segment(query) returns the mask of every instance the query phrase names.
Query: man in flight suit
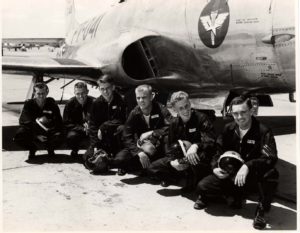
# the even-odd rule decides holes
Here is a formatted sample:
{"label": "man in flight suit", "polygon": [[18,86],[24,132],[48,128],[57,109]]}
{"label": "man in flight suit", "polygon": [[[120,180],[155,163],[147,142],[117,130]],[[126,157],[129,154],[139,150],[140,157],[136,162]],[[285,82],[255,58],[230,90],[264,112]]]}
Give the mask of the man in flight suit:
{"label": "man in flight suit", "polygon": [[17,144],[26,149],[29,150],[29,155],[28,159],[34,159],[36,150],[41,146],[44,147],[48,150],[48,155],[54,155],[54,148],[60,143],[62,136],[62,120],[59,108],[55,102],[53,98],[47,96],[49,92],[48,86],[44,83],[36,83],[33,88],[34,98],[26,100],[19,119],[20,128],[18,129],[16,134],[14,140]]}
{"label": "man in flight suit", "polygon": [[121,149],[120,148],[117,134],[121,129],[126,119],[126,109],[125,104],[122,97],[115,91],[115,86],[112,77],[108,75],[104,75],[99,78],[97,82],[99,87],[100,92],[100,96],[94,101],[91,109],[89,125],[90,139],[90,145],[83,158],[85,160],[91,156],[94,152],[94,148],[102,149],[110,153],[114,154]]}
{"label": "man in flight suit", "polygon": [[[188,94],[182,91],[179,91],[172,94],[170,102],[177,115],[171,122],[169,129],[166,152],[166,156],[152,163],[149,168],[149,172],[154,175],[159,176],[162,181],[162,186],[167,186],[169,181],[173,181],[175,177],[179,177],[183,175],[180,171],[186,170],[187,178],[187,184],[182,191],[191,191],[196,185],[197,181],[210,174],[211,171],[210,166],[211,159],[214,154],[216,136],[214,130],[213,126],[206,114],[191,109],[191,105]],[[192,145],[187,149],[186,156],[187,161],[185,166],[178,164],[178,160],[173,156],[171,147],[179,140],[187,141]]]}
{"label": "man in flight suit", "polygon": [[79,82],[74,85],[74,92],[75,96],[73,97],[66,103],[63,116],[63,120],[66,132],[66,140],[67,144],[71,149],[71,156],[77,156],[81,140],[82,141],[88,139],[88,123],[90,115],[91,108],[94,100],[94,97],[89,96],[88,93],[89,91],[86,83],[82,82]]}
{"label": "man in flight suit", "polygon": [[[126,171],[140,171],[149,167],[151,163],[161,155],[158,147],[156,152],[153,154],[147,154],[143,149],[138,146],[138,141],[149,137],[156,136],[159,138],[165,133],[171,117],[171,115],[165,106],[153,100],[154,98],[154,94],[150,85],[140,85],[135,90],[137,105],[130,113],[124,127],[123,136],[124,149],[117,153],[116,157],[107,161],[109,167],[113,168],[115,167],[123,169]],[[119,175],[124,175],[126,172],[120,172]]]}
{"label": "man in flight suit", "polygon": [[[217,195],[221,193],[225,194],[229,194],[235,197],[230,207],[237,208],[241,208],[244,195],[246,190],[258,188],[260,196],[260,199],[253,224],[254,227],[260,229],[264,228],[266,224],[264,218],[264,211],[270,209],[270,203],[274,189],[270,185],[270,178],[274,179],[278,178],[278,173],[274,167],[278,159],[275,140],[272,132],[268,127],[261,123],[253,116],[254,112],[252,106],[251,100],[244,96],[240,96],[233,99],[230,105],[230,108],[234,121],[225,126],[223,132],[217,140],[221,150],[216,156],[213,163],[213,174],[206,177],[199,182],[197,188],[199,196],[194,206],[195,209],[202,209],[207,206],[207,196]],[[226,171],[219,167],[217,162],[221,154],[227,151],[238,152],[244,162],[235,175],[231,176]]]}

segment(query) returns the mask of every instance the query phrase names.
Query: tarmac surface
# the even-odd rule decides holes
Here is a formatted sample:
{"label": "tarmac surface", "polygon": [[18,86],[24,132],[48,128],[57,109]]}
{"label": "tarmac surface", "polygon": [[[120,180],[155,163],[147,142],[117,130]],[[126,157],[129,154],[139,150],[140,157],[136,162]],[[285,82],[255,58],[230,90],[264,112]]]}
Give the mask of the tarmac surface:
{"label": "tarmac surface", "polygon": [[[198,211],[193,209],[193,205],[196,198],[195,194],[183,195],[179,192],[180,187],[174,185],[164,188],[152,180],[132,174],[118,176],[115,170],[106,175],[91,175],[78,160],[69,157],[70,150],[57,150],[55,157],[48,157],[46,151],[39,151],[37,159],[33,161],[27,161],[27,151],[8,149],[2,149],[3,204],[3,231],[109,231],[113,230],[142,231],[204,231],[208,230],[221,231],[253,231],[252,223],[256,206],[256,196],[251,196],[241,210],[232,210],[223,202],[211,203],[206,210]],[[268,221],[267,230],[297,230],[296,183],[296,143],[295,104],[289,103],[287,95],[278,95],[273,98],[275,106],[271,108],[259,108],[260,119],[273,127],[279,155],[278,169],[280,173],[279,186],[270,212],[265,215]],[[23,79],[18,76],[2,75],[2,99],[3,105],[2,114],[3,148],[7,139],[8,127],[18,125],[18,114],[14,110],[21,107],[11,106],[7,107],[6,102],[24,100],[30,79]],[[62,91],[57,91],[61,84],[54,84],[50,83],[50,95],[59,100]],[[72,96],[72,88],[68,86],[69,90],[65,90],[64,100]],[[97,96],[97,90],[90,91]]]}

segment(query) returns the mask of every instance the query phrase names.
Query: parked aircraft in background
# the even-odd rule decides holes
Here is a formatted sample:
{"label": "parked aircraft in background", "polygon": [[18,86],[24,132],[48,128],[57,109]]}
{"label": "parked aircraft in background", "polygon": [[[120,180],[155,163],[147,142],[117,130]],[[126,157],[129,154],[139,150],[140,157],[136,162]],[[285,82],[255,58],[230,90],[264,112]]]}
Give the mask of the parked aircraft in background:
{"label": "parked aircraft in background", "polygon": [[2,64],[3,73],[32,74],[33,82],[40,81],[45,77],[49,77],[50,81],[56,78],[62,78],[84,80],[93,84],[101,73],[110,74],[115,77],[116,83],[127,90],[137,85],[144,83],[150,84],[163,93],[179,90],[187,91],[193,97],[199,97],[203,98],[225,96],[224,110],[233,97],[242,93],[256,96],[262,106],[273,106],[269,94],[290,93],[290,101],[294,101],[295,83],[295,11],[296,1],[268,0],[263,1],[257,0],[246,1],[232,0],[132,0],[122,1],[108,11],[80,24],[76,21],[74,4],[73,0],[67,0],[66,16],[67,26],[66,37],[63,41],[60,37],[61,51],[58,58],[24,57],[2,57]]}

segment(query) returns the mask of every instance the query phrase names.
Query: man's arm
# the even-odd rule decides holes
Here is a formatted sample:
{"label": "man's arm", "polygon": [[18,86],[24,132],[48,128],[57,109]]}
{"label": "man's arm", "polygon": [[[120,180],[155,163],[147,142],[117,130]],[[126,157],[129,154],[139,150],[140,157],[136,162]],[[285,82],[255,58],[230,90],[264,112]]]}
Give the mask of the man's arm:
{"label": "man's arm", "polygon": [[164,122],[164,126],[158,129],[153,130],[156,134],[161,136],[162,137],[167,136],[169,132],[169,127],[173,119],[172,115],[171,114],[167,108],[164,105],[160,104],[159,103],[160,110],[162,114]]}
{"label": "man's arm", "polygon": [[129,149],[132,154],[135,155],[142,151],[142,150],[137,147],[137,140],[135,137],[135,128],[134,126],[136,122],[135,121],[134,113],[132,112],[131,112],[126,122],[124,127],[123,134],[124,146]]}
{"label": "man's arm", "polygon": [[218,166],[218,161],[220,157],[224,152],[223,147],[223,138],[224,132],[222,132],[217,138],[215,145],[215,152],[213,156],[212,155],[211,165],[212,169],[217,168]]}
{"label": "man's arm", "polygon": [[53,119],[55,123],[55,128],[59,130],[60,132],[63,128],[63,126],[62,117],[60,113],[60,110],[57,104],[56,104],[54,99],[52,98],[51,97],[52,104],[53,102]]}
{"label": "man's arm", "polygon": [[97,142],[98,138],[97,133],[98,135],[99,125],[99,120],[97,116],[98,116],[97,111],[99,111],[100,107],[101,106],[98,106],[97,102],[93,102],[90,113],[89,120],[88,125],[89,123],[89,128],[90,144],[93,145]]}
{"label": "man's arm", "polygon": [[36,125],[34,117],[32,113],[33,110],[29,107],[31,107],[30,101],[28,100],[26,101],[25,101],[19,120],[19,124],[23,126],[31,128],[35,123]]}
{"label": "man's arm", "polygon": [[194,164],[197,164],[197,160],[208,164],[211,162],[212,157],[216,152],[216,136],[215,131],[213,125],[206,115],[202,114],[199,120],[200,129],[201,139],[199,143],[196,143],[192,145],[188,152],[189,153],[194,154],[195,159],[191,159],[191,161],[194,160]]}
{"label": "man's arm", "polygon": [[260,157],[255,159],[249,160],[246,164],[249,169],[252,170],[252,169],[259,170],[266,167],[274,167],[278,159],[277,152],[276,144],[274,136],[271,130],[268,130],[267,132],[263,134],[261,140]]}
{"label": "man's arm", "polygon": [[76,125],[77,124],[73,123],[71,112],[71,109],[72,107],[70,102],[68,102],[65,106],[63,114],[63,121],[64,125],[68,130],[73,129]]}

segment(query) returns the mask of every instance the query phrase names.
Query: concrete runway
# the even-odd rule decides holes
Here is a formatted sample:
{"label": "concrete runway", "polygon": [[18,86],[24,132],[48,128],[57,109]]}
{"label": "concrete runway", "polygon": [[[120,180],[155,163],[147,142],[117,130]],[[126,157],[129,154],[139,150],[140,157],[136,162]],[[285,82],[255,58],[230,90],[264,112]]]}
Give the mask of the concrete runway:
{"label": "concrete runway", "polygon": [[[225,203],[213,203],[205,210],[199,211],[192,209],[196,195],[181,196],[178,186],[171,186],[164,188],[150,180],[130,174],[123,176],[117,176],[114,171],[104,176],[93,176],[80,163],[69,156],[70,150],[56,150],[57,156],[49,158],[44,151],[39,151],[39,156],[35,161],[27,162],[27,151],[2,150],[3,202],[3,231],[78,231],[137,230],[173,231],[177,230],[202,231],[208,230],[229,231],[253,231],[252,224],[256,204],[252,199],[247,201],[243,209],[236,211],[229,209]],[[275,108],[259,108],[260,115],[272,115],[261,119],[275,127],[274,131],[280,158],[278,165],[281,174],[279,188],[271,210],[267,215],[268,224],[267,229],[274,230],[295,230],[297,226],[296,193],[296,153],[295,104],[288,103],[288,95],[279,95],[274,98]],[[30,79],[24,79],[16,76],[2,75],[2,102],[21,101],[25,98]],[[3,128],[18,124],[18,114],[5,107],[2,111],[2,122]],[[55,96],[58,100],[61,94],[58,88],[62,83],[50,84],[50,96]],[[64,100],[71,96],[73,84],[65,90]],[[98,95],[98,90],[92,90],[94,96]]]}

